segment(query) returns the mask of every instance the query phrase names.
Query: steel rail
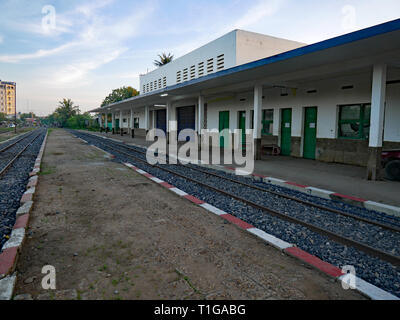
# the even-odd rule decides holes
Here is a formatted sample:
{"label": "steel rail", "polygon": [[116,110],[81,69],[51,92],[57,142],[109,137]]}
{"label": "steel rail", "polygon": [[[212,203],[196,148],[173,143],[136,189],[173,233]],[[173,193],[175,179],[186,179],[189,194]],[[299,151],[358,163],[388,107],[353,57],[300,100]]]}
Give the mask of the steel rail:
{"label": "steel rail", "polygon": [[[155,165],[151,165],[145,160],[128,153],[104,144],[104,139],[101,144],[126,156],[144,163],[149,166],[159,169],[187,180],[200,185],[234,199],[247,204],[257,209],[267,212],[272,215],[292,223],[301,225],[315,232],[328,237],[337,242],[347,246],[351,246],[371,255],[386,261],[396,266],[400,266],[400,257],[372,247],[344,236],[342,236],[330,231],[306,222],[296,218],[264,206],[253,202],[212,186],[206,184],[178,173],[172,170]],[[101,141],[101,138],[97,138]],[[111,141],[108,141],[111,145]],[[128,147],[128,149],[134,150],[132,149]]]}
{"label": "steel rail", "polygon": [[[215,173],[210,172],[197,168],[190,166],[186,166],[184,167],[196,171],[228,181],[234,183],[256,190],[263,192],[268,193],[284,198],[317,208],[318,209],[327,211],[350,218],[380,227],[384,229],[389,230],[393,232],[400,232],[400,227],[392,226],[376,221],[372,220],[349,213],[341,211],[340,210],[313,203],[309,201],[301,199],[263,188],[256,186],[251,185],[240,181],[219,175]],[[146,152],[140,151],[126,145],[121,145],[121,146],[138,153],[146,154]],[[182,166],[182,164],[177,164]]]}
{"label": "steel rail", "polygon": [[4,174],[11,166],[22,154],[28,147],[32,145],[35,140],[42,134],[40,133],[38,134],[37,134],[35,138],[28,143],[20,152],[18,152],[16,156],[10,161],[8,163],[0,172],[0,177],[4,175]]}
{"label": "steel rail", "polygon": [[16,145],[17,143],[31,136],[35,131],[35,130],[29,133],[30,134],[25,135],[19,139],[3,148],[4,149],[0,149],[0,153],[5,151]]}

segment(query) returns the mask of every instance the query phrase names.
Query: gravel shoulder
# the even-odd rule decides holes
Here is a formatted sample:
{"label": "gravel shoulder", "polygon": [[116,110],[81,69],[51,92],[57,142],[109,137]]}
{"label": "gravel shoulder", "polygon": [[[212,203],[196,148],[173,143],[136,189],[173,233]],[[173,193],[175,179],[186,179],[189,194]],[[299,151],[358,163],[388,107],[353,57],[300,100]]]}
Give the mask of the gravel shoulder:
{"label": "gravel shoulder", "polygon": [[[49,135],[35,198],[35,207],[32,212],[28,236],[17,266],[18,276],[16,295],[29,294],[35,299],[295,299],[364,299],[356,292],[343,290],[340,285],[324,275],[283,254],[247,233],[168,191],[120,164],[110,161],[104,153],[81,142],[65,131],[55,130]],[[56,290],[50,292],[41,288],[42,268],[46,265],[53,265],[56,269]]]}

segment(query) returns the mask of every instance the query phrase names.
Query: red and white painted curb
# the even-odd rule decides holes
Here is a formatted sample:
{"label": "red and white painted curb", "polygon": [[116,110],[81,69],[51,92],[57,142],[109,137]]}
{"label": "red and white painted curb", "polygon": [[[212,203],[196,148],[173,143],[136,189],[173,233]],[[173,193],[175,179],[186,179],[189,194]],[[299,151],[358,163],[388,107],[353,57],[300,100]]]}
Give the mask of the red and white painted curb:
{"label": "red and white painted curb", "polygon": [[[346,275],[343,273],[341,269],[314,256],[291,244],[265,232],[240,219],[209,204],[187,193],[164,181],[128,163],[124,163],[124,165],[156,183],[168,189],[178,195],[184,198],[214,214],[234,224],[240,228],[247,231],[261,239],[270,245],[282,251],[286,254],[296,258],[309,265],[317,269],[327,275],[333,277],[338,281],[347,283]],[[356,290],[370,298],[376,300],[400,300],[399,298],[361,279],[356,277]]]}
{"label": "red and white painted curb", "polygon": [[47,139],[48,132],[46,134],[35,162],[33,170],[30,173],[30,178],[27,185],[27,189],[21,198],[21,205],[17,211],[16,215],[17,219],[12,231],[11,235],[8,240],[4,245],[0,254],[0,300],[10,300],[12,297],[17,277],[15,270],[16,264],[24,242],[29,222],[30,215],[33,205],[33,199],[38,181],[38,177],[37,175],[40,171],[40,167]]}

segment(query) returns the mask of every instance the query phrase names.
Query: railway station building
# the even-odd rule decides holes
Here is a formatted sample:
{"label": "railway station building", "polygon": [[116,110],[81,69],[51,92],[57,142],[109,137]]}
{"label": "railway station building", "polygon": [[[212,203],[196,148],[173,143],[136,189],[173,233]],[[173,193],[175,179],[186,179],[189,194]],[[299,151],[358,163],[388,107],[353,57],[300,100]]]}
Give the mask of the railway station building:
{"label": "railway station building", "polygon": [[[231,129],[254,129],[255,158],[260,159],[264,149],[276,146],[282,155],[362,166],[367,167],[367,179],[378,178],[382,149],[400,148],[400,19],[309,45],[241,30],[235,30],[159,68],[140,77],[140,95],[93,111],[99,115],[100,126],[135,132],[135,136],[145,136],[148,129],[157,128],[170,132],[169,121],[177,120],[178,131],[188,128],[194,129],[199,133],[201,129]],[[225,148],[224,138],[215,147]]]}

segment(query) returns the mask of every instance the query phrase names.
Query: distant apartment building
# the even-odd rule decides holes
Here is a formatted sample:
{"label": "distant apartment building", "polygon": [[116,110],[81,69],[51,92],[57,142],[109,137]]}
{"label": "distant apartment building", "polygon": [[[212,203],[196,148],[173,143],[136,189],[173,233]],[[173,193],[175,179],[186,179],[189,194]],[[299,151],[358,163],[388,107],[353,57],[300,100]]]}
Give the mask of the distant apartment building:
{"label": "distant apartment building", "polygon": [[0,113],[4,113],[8,116],[14,115],[16,110],[16,84],[15,82],[11,82],[1,81],[0,79]]}

